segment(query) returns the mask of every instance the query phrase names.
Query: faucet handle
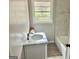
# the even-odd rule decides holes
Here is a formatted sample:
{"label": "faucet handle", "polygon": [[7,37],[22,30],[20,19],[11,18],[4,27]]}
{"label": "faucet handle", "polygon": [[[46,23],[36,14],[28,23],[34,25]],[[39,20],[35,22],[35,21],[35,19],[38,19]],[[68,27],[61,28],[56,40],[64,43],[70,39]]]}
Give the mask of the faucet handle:
{"label": "faucet handle", "polygon": [[27,33],[27,40],[29,40],[29,33]]}

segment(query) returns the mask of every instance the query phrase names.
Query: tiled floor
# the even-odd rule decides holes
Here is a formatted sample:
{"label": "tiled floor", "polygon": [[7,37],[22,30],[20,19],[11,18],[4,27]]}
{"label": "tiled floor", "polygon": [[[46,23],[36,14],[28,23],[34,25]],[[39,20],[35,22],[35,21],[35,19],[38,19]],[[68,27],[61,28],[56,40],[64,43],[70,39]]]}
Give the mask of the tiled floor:
{"label": "tiled floor", "polygon": [[49,43],[47,47],[47,52],[48,58],[46,59],[63,59],[62,56],[55,43]]}
{"label": "tiled floor", "polygon": [[47,53],[48,57],[59,56],[61,56],[61,54],[57,47],[55,43],[49,43],[47,47]]}
{"label": "tiled floor", "polygon": [[19,59],[15,56],[10,56],[9,59]]}
{"label": "tiled floor", "polygon": [[55,56],[53,57],[49,57],[46,59],[63,59],[62,56]]}

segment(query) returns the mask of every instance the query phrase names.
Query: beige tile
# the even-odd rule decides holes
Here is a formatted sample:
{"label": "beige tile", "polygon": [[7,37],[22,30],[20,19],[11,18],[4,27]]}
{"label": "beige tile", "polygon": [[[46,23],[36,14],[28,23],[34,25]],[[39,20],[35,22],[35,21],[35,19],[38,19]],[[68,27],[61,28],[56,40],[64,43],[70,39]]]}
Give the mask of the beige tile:
{"label": "beige tile", "polygon": [[48,43],[47,53],[48,57],[59,56],[61,56],[61,54],[57,47],[55,43],[50,43],[49,45]]}

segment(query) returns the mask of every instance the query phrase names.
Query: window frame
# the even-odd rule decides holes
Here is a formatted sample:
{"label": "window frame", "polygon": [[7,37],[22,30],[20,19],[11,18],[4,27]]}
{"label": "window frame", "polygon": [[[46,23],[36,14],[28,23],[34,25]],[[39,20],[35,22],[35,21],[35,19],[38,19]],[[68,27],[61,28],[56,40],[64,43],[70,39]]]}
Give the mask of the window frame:
{"label": "window frame", "polygon": [[[51,0],[47,1],[51,3],[50,7],[50,16],[49,20],[45,21],[43,21],[35,20],[34,12],[35,10],[34,9],[35,5],[34,7],[34,1],[36,0],[32,0],[31,5],[32,3],[32,14],[33,24],[46,23],[53,23],[53,4],[53,0]],[[41,2],[46,2],[44,1],[38,1]],[[37,0],[36,2],[38,2]],[[52,2],[51,2],[51,1],[52,1]]]}

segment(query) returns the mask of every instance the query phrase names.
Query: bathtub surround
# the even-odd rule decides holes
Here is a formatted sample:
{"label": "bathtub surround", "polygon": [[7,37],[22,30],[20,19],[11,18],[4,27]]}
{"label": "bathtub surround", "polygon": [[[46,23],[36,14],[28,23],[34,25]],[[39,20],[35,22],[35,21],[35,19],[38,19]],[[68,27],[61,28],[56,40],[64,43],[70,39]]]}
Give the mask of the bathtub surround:
{"label": "bathtub surround", "polygon": [[69,37],[67,36],[58,36],[57,35],[56,40],[58,40],[62,43],[65,48],[66,48],[66,44],[68,43]]}
{"label": "bathtub surround", "polygon": [[70,15],[70,0],[56,0],[56,8],[55,15],[56,13],[55,20],[55,37],[58,36],[68,36],[69,34],[69,29]]}
{"label": "bathtub surround", "polygon": [[65,59],[66,55],[66,49],[65,44],[67,44],[69,40],[69,29],[70,15],[70,0],[55,0],[56,2],[56,8],[55,15],[56,13],[55,18],[55,42],[61,53],[62,53],[63,59]]}
{"label": "bathtub surround", "polygon": [[69,39],[68,40],[68,36],[57,36],[55,40],[55,42],[57,46],[58,47],[60,52],[61,52],[63,59],[65,59],[66,55],[66,50],[67,52],[66,47],[65,43],[66,44],[67,44]]}

